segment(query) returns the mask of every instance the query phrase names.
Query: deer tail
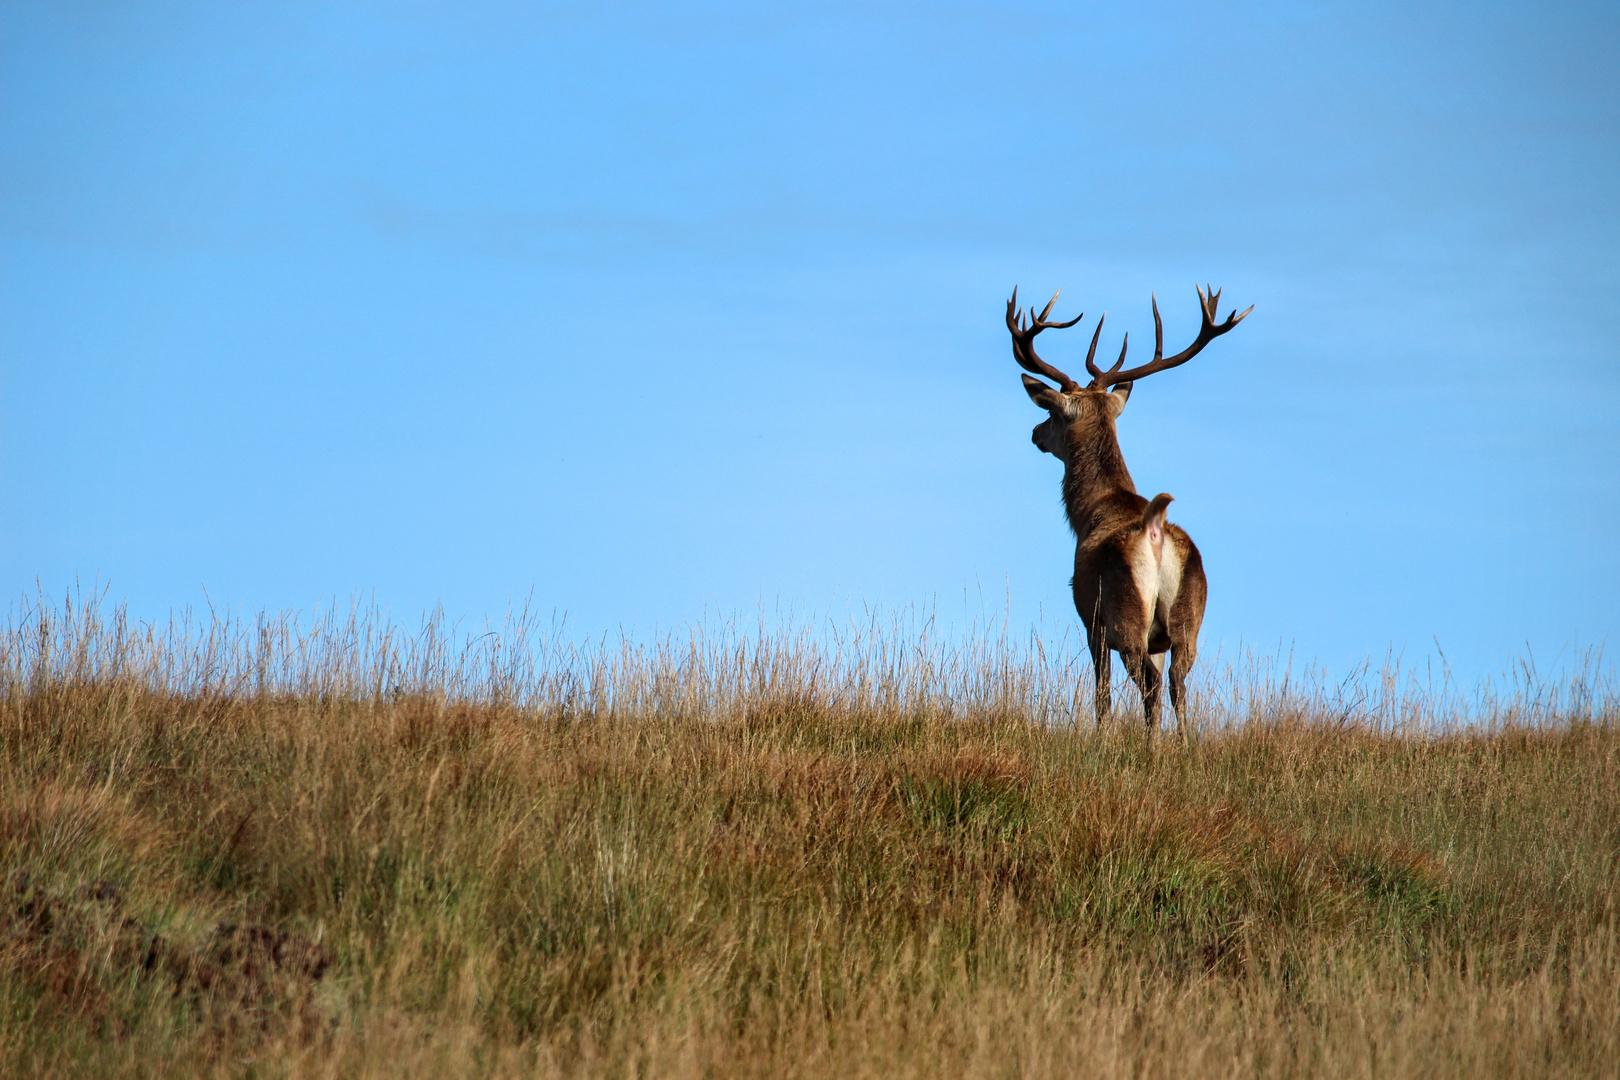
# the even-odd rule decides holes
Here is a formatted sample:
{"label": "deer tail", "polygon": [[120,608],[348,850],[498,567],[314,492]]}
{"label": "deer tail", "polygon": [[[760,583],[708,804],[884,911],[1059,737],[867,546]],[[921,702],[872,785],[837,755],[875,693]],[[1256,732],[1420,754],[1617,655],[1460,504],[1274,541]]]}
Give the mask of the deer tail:
{"label": "deer tail", "polygon": [[1142,527],[1152,547],[1156,564],[1160,560],[1168,505],[1173,501],[1173,497],[1166,493],[1161,493],[1154,497],[1143,512]]}

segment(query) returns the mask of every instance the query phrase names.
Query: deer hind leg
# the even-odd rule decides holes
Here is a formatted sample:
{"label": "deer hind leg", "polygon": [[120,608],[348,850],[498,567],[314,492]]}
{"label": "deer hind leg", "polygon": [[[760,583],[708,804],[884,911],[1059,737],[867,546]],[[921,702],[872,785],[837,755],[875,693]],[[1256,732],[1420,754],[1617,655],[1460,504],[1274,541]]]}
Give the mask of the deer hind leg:
{"label": "deer hind leg", "polygon": [[1100,731],[1111,708],[1111,658],[1107,645],[1105,632],[1100,625],[1088,634],[1088,644],[1092,657],[1094,672],[1094,706],[1097,729]]}
{"label": "deer hind leg", "polygon": [[1186,738],[1186,714],[1185,681],[1196,660],[1196,645],[1191,642],[1186,642],[1174,647],[1169,674],[1169,687],[1172,706],[1176,714],[1178,734],[1184,739]]}
{"label": "deer hind leg", "polygon": [[1157,730],[1159,723],[1159,699],[1162,682],[1163,654],[1149,654],[1144,652],[1126,658],[1126,665],[1138,687],[1143,703],[1145,725],[1150,736]]}

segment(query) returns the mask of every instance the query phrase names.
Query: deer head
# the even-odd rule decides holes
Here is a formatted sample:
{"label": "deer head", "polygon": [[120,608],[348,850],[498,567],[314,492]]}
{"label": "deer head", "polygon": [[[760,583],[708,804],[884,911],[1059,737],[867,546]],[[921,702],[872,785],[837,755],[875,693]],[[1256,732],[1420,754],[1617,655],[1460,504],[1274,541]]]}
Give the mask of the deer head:
{"label": "deer head", "polygon": [[1233,329],[1254,307],[1239,314],[1234,311],[1222,322],[1216,322],[1220,291],[1198,289],[1203,325],[1192,344],[1170,358],[1163,355],[1162,322],[1154,296],[1152,302],[1156,336],[1154,359],[1138,367],[1123,369],[1129,344],[1126,334],[1116,363],[1106,371],[1095,365],[1095,356],[1105,316],[1099,319],[1086,359],[1086,368],[1092,379],[1085,387],[1039,357],[1034,348],[1034,337],[1046,329],[1074,327],[1085,315],[1063,323],[1046,321],[1058,297],[1056,293],[1039,315],[1032,306],[1026,314],[1018,309],[1016,287],[1007,305],[1006,322],[1011,335],[1015,360],[1022,368],[1058,382],[1057,389],[1029,375],[1021,376],[1027,393],[1034,402],[1048,411],[1048,419],[1034,428],[1031,441],[1040,449],[1070,463],[1075,452],[1089,442],[1088,434],[1106,429],[1111,435],[1112,423],[1122,413],[1135,381],[1187,362],[1217,337]]}

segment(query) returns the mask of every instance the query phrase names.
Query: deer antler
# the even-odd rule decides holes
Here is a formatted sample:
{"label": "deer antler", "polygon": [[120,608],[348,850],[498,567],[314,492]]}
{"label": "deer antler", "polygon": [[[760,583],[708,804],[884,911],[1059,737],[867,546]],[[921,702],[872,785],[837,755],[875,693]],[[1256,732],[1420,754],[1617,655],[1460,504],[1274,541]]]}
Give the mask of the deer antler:
{"label": "deer antler", "polygon": [[[1094,377],[1090,387],[1095,388],[1102,385],[1099,381],[1108,375],[1094,364],[1094,358],[1101,330],[1106,318],[1106,312],[1099,319],[1086,359],[1086,365],[1088,372]],[[1122,366],[1128,341],[1128,332],[1122,344],[1122,350],[1119,358],[1109,371],[1113,372],[1118,370]]]}
{"label": "deer antler", "polygon": [[[1202,313],[1201,328],[1193,343],[1181,352],[1167,358],[1162,355],[1163,346],[1162,325],[1155,296],[1152,301],[1156,335],[1155,355],[1151,362],[1132,369],[1122,370],[1128,344],[1128,334],[1118,360],[1108,371],[1102,371],[1095,367],[1088,354],[1087,369],[1094,376],[1089,388],[1106,390],[1110,387],[1131,382],[1184,363],[1196,355],[1212,340],[1232,329],[1253,310],[1253,305],[1240,314],[1233,310],[1223,322],[1216,324],[1218,304],[1221,292],[1210,287],[1208,295],[1195,286],[1198,292]],[[1094,354],[1096,342],[1095,336],[1091,347]]]}
{"label": "deer antler", "polygon": [[1084,318],[1083,314],[1067,322],[1045,322],[1061,291],[1055,294],[1038,316],[1032,305],[1029,310],[1027,325],[1025,315],[1017,307],[1017,287],[1007,305],[1006,322],[1013,339],[1013,351],[1016,362],[1027,370],[1057,381],[1064,393],[1080,389],[1079,384],[1063,372],[1041,359],[1034,350],[1032,339],[1044,329],[1071,327]]}

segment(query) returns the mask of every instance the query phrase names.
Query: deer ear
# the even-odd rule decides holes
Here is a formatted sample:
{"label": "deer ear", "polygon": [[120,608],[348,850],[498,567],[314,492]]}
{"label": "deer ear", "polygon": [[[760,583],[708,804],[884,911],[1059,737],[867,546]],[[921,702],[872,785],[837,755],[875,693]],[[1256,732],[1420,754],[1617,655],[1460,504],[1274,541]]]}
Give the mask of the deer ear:
{"label": "deer ear", "polygon": [[1034,403],[1050,412],[1063,413],[1067,410],[1068,399],[1058,391],[1037,379],[1026,374],[1021,377],[1026,392]]}
{"label": "deer ear", "polygon": [[1109,392],[1107,406],[1111,418],[1117,418],[1123,411],[1132,389],[1132,383],[1127,382],[1119,384]]}

